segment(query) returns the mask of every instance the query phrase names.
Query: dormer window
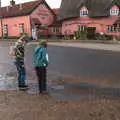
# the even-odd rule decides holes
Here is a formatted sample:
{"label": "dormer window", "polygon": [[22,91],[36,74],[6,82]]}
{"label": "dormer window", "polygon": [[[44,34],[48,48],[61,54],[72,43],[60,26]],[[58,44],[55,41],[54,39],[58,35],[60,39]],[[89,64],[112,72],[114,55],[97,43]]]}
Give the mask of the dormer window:
{"label": "dormer window", "polygon": [[110,15],[114,16],[118,16],[119,14],[119,7],[115,5],[111,7],[110,11]]}
{"label": "dormer window", "polygon": [[86,10],[80,10],[80,16],[87,16],[88,15],[88,11]]}
{"label": "dormer window", "polygon": [[119,9],[114,9],[112,10],[111,8],[110,13],[110,15],[119,15]]}
{"label": "dormer window", "polygon": [[88,14],[88,10],[85,6],[81,8],[80,11],[80,16],[87,16]]}

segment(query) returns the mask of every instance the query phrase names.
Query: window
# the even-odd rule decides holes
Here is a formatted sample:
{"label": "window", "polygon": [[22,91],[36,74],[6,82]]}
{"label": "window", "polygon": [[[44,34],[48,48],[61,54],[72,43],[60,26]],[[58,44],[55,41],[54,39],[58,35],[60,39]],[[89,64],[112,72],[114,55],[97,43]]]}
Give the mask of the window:
{"label": "window", "polygon": [[118,23],[117,26],[118,32],[120,32],[120,23]]}
{"label": "window", "polygon": [[59,28],[56,28],[56,32],[59,33]]}
{"label": "window", "polygon": [[24,24],[19,24],[19,30],[20,34],[23,34],[24,32]]}
{"label": "window", "polygon": [[53,33],[59,33],[59,28],[55,27],[53,29]]}
{"label": "window", "polygon": [[107,27],[107,31],[109,32],[113,32],[113,26],[109,25]]}
{"label": "window", "polygon": [[110,15],[119,15],[119,9],[113,9],[115,10],[110,10]]}
{"label": "window", "polygon": [[72,31],[70,30],[67,31],[69,32],[67,33],[72,34]]}
{"label": "window", "polygon": [[9,25],[5,24],[3,26],[3,34],[4,36],[8,36],[8,26]]}
{"label": "window", "polygon": [[117,24],[114,24],[113,27],[114,28],[113,31],[116,32],[117,32]]}
{"label": "window", "polygon": [[107,27],[107,31],[110,32],[117,32],[119,29],[117,24],[113,24],[115,25],[108,25]]}
{"label": "window", "polygon": [[87,16],[88,15],[88,11],[86,10],[80,10],[80,16]]}
{"label": "window", "polygon": [[64,34],[67,35],[67,30],[66,31],[65,29]]}
{"label": "window", "polygon": [[81,27],[79,24],[78,29],[83,32],[84,30],[85,32],[85,26],[82,25]]}
{"label": "window", "polygon": [[56,28],[54,26],[52,31],[53,31],[54,34],[56,32]]}
{"label": "window", "polygon": [[120,32],[120,24],[118,23],[119,24],[114,24],[113,27],[115,32]]}

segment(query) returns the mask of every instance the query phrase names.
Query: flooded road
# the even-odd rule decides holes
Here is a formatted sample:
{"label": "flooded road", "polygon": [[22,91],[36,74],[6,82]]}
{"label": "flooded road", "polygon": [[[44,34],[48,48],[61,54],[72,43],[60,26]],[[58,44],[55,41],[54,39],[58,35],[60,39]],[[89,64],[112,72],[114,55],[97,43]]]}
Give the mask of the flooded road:
{"label": "flooded road", "polygon": [[[77,98],[85,95],[88,96],[89,94],[93,94],[97,95],[99,94],[104,95],[111,96],[115,95],[120,96],[120,92],[119,88],[120,84],[120,73],[119,75],[120,67],[120,57],[118,52],[105,51],[99,50],[95,50],[79,48],[69,47],[59,47],[50,45],[48,49],[49,49],[50,65],[49,63],[48,72],[48,87],[49,93],[53,96],[60,98]],[[8,53],[9,51],[10,44],[8,43],[0,43],[0,90],[12,90],[17,89],[17,74],[16,69],[12,62],[12,60]],[[29,86],[28,94],[29,93],[36,93],[38,92],[38,88],[37,81],[33,65],[32,64],[32,53],[35,46],[36,45],[28,45],[26,49],[25,62],[27,73],[27,82]],[[75,80],[74,82],[70,84],[69,80],[65,81],[66,77],[68,79],[76,78],[78,79],[77,83]],[[59,84],[59,81],[62,81],[63,79],[65,83]],[[108,87],[104,88],[103,87],[105,86],[104,85]],[[78,78],[83,78],[79,80]],[[97,85],[101,85],[102,86],[97,86]],[[98,91],[99,92],[94,92],[94,91]]]}

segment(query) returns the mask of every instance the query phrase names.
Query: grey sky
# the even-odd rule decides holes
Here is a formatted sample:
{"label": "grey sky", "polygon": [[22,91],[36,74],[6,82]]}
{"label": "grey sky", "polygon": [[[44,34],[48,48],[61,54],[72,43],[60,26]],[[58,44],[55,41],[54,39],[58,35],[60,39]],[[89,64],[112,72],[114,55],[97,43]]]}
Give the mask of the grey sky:
{"label": "grey sky", "polygon": [[[60,7],[61,1],[62,0],[46,0],[46,1],[49,5],[49,6],[53,8],[57,8]],[[2,6],[8,6],[10,1],[12,0],[1,0],[2,2]],[[31,1],[35,1],[33,0],[15,0],[17,4],[20,3]]]}

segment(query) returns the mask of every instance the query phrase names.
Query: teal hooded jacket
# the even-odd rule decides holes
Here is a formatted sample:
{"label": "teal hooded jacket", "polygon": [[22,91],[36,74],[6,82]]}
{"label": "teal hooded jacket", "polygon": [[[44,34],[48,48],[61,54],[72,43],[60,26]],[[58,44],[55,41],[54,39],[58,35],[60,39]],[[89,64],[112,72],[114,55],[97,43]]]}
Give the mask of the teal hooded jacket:
{"label": "teal hooded jacket", "polygon": [[38,46],[34,49],[33,58],[34,67],[40,67],[44,66],[47,67],[48,65],[48,61],[46,55],[47,57],[47,49],[42,46]]}

